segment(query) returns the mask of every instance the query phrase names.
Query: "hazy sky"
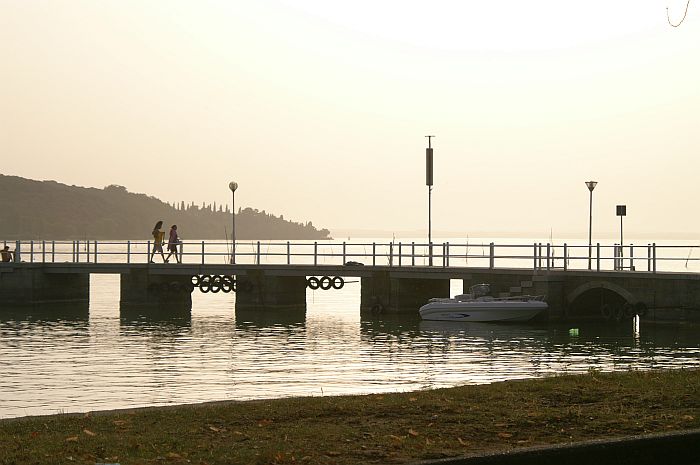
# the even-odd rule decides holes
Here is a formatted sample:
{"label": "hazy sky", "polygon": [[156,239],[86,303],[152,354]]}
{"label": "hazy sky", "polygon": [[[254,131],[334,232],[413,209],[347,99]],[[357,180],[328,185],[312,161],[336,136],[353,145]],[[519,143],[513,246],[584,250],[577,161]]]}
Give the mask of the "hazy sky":
{"label": "hazy sky", "polygon": [[584,180],[600,181],[594,193],[594,237],[618,233],[615,204],[627,204],[626,235],[663,231],[700,232],[700,117],[700,2],[691,2],[686,21],[676,29],[667,23],[666,6],[675,20],[682,18],[686,0],[544,1],[502,0],[495,2],[456,0],[410,1],[354,0],[158,1],[0,0],[0,143],[1,173],[99,188],[113,183],[169,201],[230,202],[229,180],[238,181],[237,206],[249,206],[333,229],[426,230],[425,135],[435,134],[435,187],[433,191],[433,229],[473,236],[484,231],[520,231],[587,236],[589,199]]}

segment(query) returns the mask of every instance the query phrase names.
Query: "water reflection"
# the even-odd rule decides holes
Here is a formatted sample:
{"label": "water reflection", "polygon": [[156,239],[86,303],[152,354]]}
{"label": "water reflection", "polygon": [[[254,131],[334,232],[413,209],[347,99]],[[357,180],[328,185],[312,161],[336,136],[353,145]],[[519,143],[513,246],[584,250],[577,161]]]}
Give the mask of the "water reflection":
{"label": "water reflection", "polygon": [[15,320],[38,321],[63,321],[82,320],[87,321],[89,317],[89,304],[86,302],[77,302],[75,303],[54,303],[48,304],[38,303],[23,305],[11,305],[3,304],[0,310],[0,321]]}
{"label": "water reflection", "polygon": [[281,309],[254,309],[237,307],[235,310],[235,316],[236,326],[241,329],[252,328],[263,328],[273,326],[304,326],[306,321],[306,306]]}
{"label": "water reflection", "polygon": [[636,333],[632,325],[618,326],[579,324],[573,333],[570,326],[506,325],[477,323],[421,322],[416,316],[386,316],[360,320],[359,289],[348,286],[338,292],[307,293],[307,310],[272,312],[235,310],[235,296],[194,294],[192,312],[183,319],[138,315],[125,318],[119,307],[118,278],[94,281],[88,319],[0,318],[0,417],[216,400],[401,391],[587,371],[591,368],[613,370],[683,367],[700,367],[700,349],[695,327],[661,326],[642,321]]}

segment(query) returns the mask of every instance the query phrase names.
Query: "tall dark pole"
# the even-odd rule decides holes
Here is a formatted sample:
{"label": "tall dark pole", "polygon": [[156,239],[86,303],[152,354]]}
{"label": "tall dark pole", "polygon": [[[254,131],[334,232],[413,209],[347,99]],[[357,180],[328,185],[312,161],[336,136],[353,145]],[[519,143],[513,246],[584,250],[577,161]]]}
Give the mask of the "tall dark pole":
{"label": "tall dark pole", "polygon": [[588,269],[591,270],[592,268],[591,264],[592,250],[592,197],[593,191],[597,184],[597,181],[589,181],[585,183],[588,188],[590,193],[589,210],[589,234],[588,257]]}
{"label": "tall dark pole", "polygon": [[429,258],[429,266],[433,266],[433,253],[431,228],[431,197],[433,181],[433,150],[431,146],[431,139],[436,136],[432,135],[426,136],[429,142],[429,146],[426,150],[426,184],[428,187],[428,236]]}
{"label": "tall dark pole", "polygon": [[624,251],[623,253],[624,248],[623,243],[623,217],[626,216],[626,205],[616,205],[616,213],[620,218],[620,235],[619,258],[619,265],[621,270],[623,267],[623,257]]}
{"label": "tall dark pole", "polygon": [[233,181],[229,183],[229,187],[232,192],[232,253],[230,263],[235,264],[236,262],[236,239],[235,216],[235,192],[238,187],[237,183]]}

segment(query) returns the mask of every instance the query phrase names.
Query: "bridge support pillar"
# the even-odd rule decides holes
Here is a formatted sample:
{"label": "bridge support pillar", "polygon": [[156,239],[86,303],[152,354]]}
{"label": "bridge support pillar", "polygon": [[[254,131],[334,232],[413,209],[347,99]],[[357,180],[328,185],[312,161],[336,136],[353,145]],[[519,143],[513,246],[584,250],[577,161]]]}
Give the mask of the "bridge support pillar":
{"label": "bridge support pillar", "polygon": [[56,316],[63,316],[65,311],[72,316],[87,317],[88,311],[90,290],[88,273],[47,273],[39,265],[35,267],[15,267],[9,272],[5,270],[0,274],[0,313],[29,310],[28,315],[33,313],[33,309],[44,308],[50,313],[55,310],[57,312]]}
{"label": "bridge support pillar", "polygon": [[373,272],[371,277],[361,277],[361,314],[369,316],[384,313],[402,313],[418,315],[418,308],[426,303],[431,297],[449,297],[450,279],[391,277],[388,271]]}
{"label": "bridge support pillar", "polygon": [[192,306],[191,292],[192,288],[190,275],[158,275],[150,274],[148,270],[140,269],[134,269],[127,273],[120,274],[121,287],[120,292],[120,313],[122,317],[144,316],[161,318],[182,317],[189,317]]}
{"label": "bridge support pillar", "polygon": [[568,303],[566,297],[566,291],[565,287],[566,281],[565,277],[561,275],[545,275],[533,276],[534,292],[535,295],[544,295],[548,304],[547,317],[550,321],[566,320],[568,316],[567,312],[568,308]]}
{"label": "bridge support pillar", "polygon": [[236,311],[265,311],[278,310],[286,312],[291,311],[301,311],[305,316],[306,306],[306,276],[287,276],[267,275],[261,270],[253,270],[244,275],[236,275]]}

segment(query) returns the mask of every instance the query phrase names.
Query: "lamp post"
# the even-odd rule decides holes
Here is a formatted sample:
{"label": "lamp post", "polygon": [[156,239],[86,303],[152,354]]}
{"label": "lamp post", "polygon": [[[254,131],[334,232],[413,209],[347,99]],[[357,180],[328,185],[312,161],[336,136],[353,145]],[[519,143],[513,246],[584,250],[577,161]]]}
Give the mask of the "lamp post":
{"label": "lamp post", "polygon": [[431,222],[431,195],[433,183],[433,150],[431,146],[431,139],[436,136],[432,135],[426,136],[429,142],[429,146],[426,150],[426,184],[428,188],[428,236],[429,258],[429,266],[433,266],[433,250],[432,245]]}
{"label": "lamp post", "polygon": [[236,240],[235,217],[235,192],[238,187],[237,183],[233,181],[229,183],[229,187],[232,193],[232,253],[230,261],[233,265],[237,262],[235,260],[236,254]]}
{"label": "lamp post", "polygon": [[623,217],[626,216],[626,205],[616,205],[616,213],[620,218],[620,235],[619,258],[619,266],[621,270],[623,267],[623,252],[624,248],[623,243]]}
{"label": "lamp post", "polygon": [[591,264],[592,250],[592,197],[593,191],[597,184],[597,181],[589,181],[585,183],[588,188],[590,194],[589,209],[589,233],[588,256],[588,269],[591,270],[592,268]]}

